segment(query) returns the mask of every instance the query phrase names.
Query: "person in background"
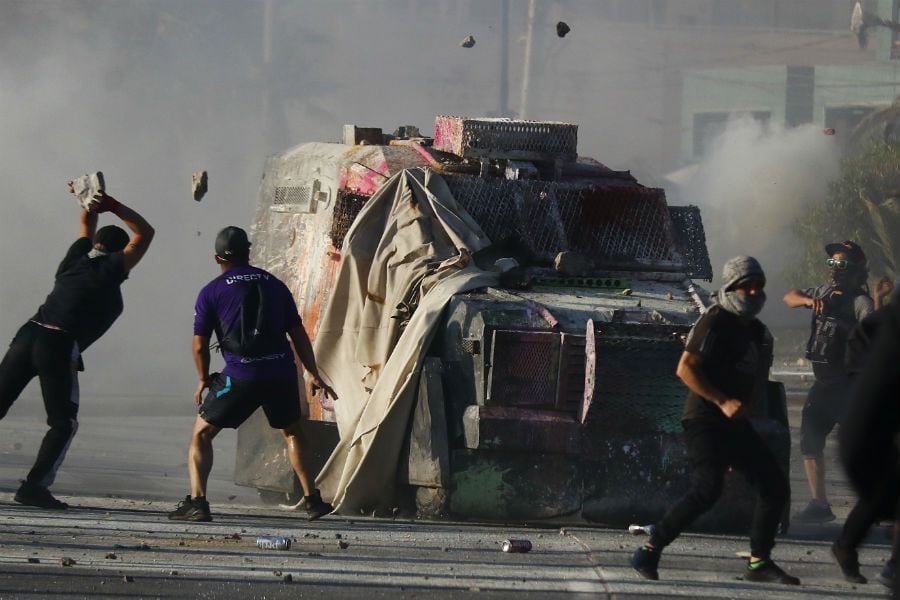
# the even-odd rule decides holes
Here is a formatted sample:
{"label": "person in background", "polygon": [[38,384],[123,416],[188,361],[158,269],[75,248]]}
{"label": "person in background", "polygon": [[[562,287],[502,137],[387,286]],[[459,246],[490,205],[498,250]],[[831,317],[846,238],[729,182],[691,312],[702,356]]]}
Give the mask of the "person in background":
{"label": "person in background", "polygon": [[827,436],[841,420],[849,405],[851,382],[845,368],[845,354],[849,334],[855,325],[874,311],[874,302],[867,292],[866,283],[868,275],[867,260],[862,248],[851,240],[825,245],[828,282],[814,288],[789,290],[782,299],[790,308],[806,308],[812,310],[811,331],[807,346],[807,357],[812,363],[815,380],[809,391],[801,416],[800,450],[804,461],[804,469],[811,495],[808,505],[793,517],[800,522],[826,522],[835,519],[827,496],[824,451]]}

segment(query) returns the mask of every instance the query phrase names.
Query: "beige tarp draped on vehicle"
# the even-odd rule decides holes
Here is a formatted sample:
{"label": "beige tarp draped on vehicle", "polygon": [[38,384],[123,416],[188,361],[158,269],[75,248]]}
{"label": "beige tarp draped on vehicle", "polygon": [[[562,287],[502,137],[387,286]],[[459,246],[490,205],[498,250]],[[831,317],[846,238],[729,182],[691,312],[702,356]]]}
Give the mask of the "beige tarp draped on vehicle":
{"label": "beige tarp draped on vehicle", "polygon": [[445,304],[455,293],[496,284],[496,274],[477,269],[469,255],[491,243],[477,224],[456,202],[443,179],[430,170],[419,168],[402,171],[387,181],[360,212],[345,238],[337,280],[316,335],[314,350],[322,376],[333,385],[339,397],[334,406],[341,439],[316,481],[324,497],[345,514],[391,507],[399,458],[415,398],[422,361],[437,327]]}

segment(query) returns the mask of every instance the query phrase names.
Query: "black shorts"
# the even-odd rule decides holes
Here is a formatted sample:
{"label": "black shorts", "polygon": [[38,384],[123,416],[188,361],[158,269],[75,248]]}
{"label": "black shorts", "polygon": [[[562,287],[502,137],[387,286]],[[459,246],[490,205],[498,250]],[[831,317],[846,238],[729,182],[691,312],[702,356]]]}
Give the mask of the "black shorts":
{"label": "black shorts", "polygon": [[822,456],[828,434],[832,431],[836,424],[842,421],[849,404],[849,398],[851,391],[851,381],[845,378],[829,381],[816,380],[808,392],[807,400],[802,409],[800,433],[800,450],[803,458],[818,458]]}
{"label": "black shorts", "polygon": [[297,379],[272,381],[266,380],[239,380],[215,372],[211,377],[210,389],[199,409],[199,414],[209,423],[221,428],[236,428],[249,418],[258,407],[262,406],[271,427],[278,429],[283,429],[293,424],[301,418],[299,387]]}

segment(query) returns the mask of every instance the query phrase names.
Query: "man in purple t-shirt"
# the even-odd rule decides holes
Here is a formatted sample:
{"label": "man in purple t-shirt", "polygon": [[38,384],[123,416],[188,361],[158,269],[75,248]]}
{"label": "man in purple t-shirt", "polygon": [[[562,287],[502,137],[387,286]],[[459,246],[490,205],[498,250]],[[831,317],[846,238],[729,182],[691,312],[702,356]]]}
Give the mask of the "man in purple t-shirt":
{"label": "man in purple t-shirt", "polygon": [[[192,491],[168,517],[173,520],[212,521],[205,489],[213,460],[212,441],[222,428],[237,428],[261,405],[271,427],[283,431],[289,458],[303,490],[309,519],[313,520],[331,512],[333,508],[322,500],[302,462],[301,448],[305,445],[300,427],[301,412],[297,371],[291,346],[310,375],[311,385],[322,389],[326,395],[336,399],[335,393],[319,376],[311,344],[301,322],[294,299],[286,286],[273,275],[249,264],[250,243],[244,230],[237,227],[227,227],[218,234],[215,244],[215,259],[223,273],[201,290],[195,306],[193,353],[199,380],[194,396],[199,409],[189,449],[188,465]],[[222,372],[210,375],[210,338],[215,331],[226,365]]]}

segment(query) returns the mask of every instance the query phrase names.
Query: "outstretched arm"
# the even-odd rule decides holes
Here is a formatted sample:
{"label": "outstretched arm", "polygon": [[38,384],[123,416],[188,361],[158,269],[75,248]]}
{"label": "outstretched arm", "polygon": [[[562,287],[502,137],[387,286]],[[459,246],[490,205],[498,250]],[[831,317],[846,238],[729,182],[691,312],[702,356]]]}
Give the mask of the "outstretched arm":
{"label": "outstretched arm", "polygon": [[812,297],[797,289],[789,290],[784,296],[783,300],[786,305],[792,308],[803,307],[813,309],[816,314],[820,314],[824,306],[824,300],[819,298]]}
{"label": "outstretched arm", "polygon": [[315,392],[317,388],[321,388],[324,394],[336,400],[337,396],[333,389],[321,379],[317,368],[312,346],[308,336],[301,325],[297,325],[287,332],[293,344],[294,348],[304,367],[311,377],[310,381],[313,393]]}

